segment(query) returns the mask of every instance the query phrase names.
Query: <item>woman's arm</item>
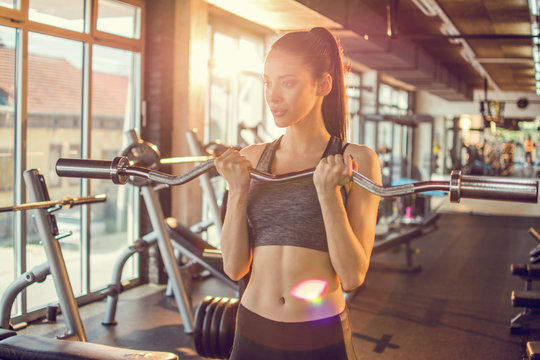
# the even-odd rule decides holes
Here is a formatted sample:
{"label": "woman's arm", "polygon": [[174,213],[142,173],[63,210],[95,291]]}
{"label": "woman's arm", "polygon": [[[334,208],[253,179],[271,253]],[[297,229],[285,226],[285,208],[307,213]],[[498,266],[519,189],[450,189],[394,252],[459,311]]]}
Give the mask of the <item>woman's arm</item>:
{"label": "woman's arm", "polygon": [[370,193],[359,186],[351,183],[346,206],[343,202],[340,190],[340,186],[350,183],[350,175],[353,169],[357,167],[359,172],[377,183],[381,184],[381,177],[380,166],[377,154],[365,146],[350,144],[344,156],[339,155],[323,159],[317,168],[314,179],[325,225],[330,257],[333,266],[345,290],[351,290],[361,285],[365,278],[369,265],[374,239],[379,197]]}
{"label": "woman's arm", "polygon": [[240,151],[230,149],[215,160],[215,166],[219,173],[224,177],[227,182],[229,191],[227,202],[227,209],[224,220],[221,235],[221,249],[223,257],[224,271],[232,280],[236,281],[240,279],[249,272],[252,255],[248,237],[247,210],[247,201],[250,181],[250,177],[248,169],[253,166],[249,159],[255,155],[258,151],[258,146],[251,146]]}

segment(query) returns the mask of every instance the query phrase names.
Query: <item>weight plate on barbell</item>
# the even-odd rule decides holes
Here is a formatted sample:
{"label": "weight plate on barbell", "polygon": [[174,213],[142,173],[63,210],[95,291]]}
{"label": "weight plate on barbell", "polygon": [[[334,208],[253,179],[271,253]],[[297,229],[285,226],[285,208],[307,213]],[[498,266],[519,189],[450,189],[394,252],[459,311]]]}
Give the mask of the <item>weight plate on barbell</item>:
{"label": "weight plate on barbell", "polygon": [[228,359],[230,356],[234,339],[236,323],[236,317],[238,309],[239,304],[238,299],[232,298],[234,299],[230,299],[222,314],[219,329],[219,336],[220,354],[222,359]]}
{"label": "weight plate on barbell", "polygon": [[219,341],[220,325],[221,319],[223,312],[229,301],[229,298],[225,297],[216,305],[210,324],[209,335],[211,349],[211,353],[217,358],[222,358],[220,355],[220,346]]}
{"label": "weight plate on barbell", "polygon": [[215,297],[211,302],[206,309],[206,313],[204,319],[202,329],[202,344],[206,357],[213,358],[215,356],[213,352],[212,346],[212,342],[210,337],[211,333],[210,331],[212,318],[216,307],[221,300],[221,297]]}
{"label": "weight plate on barbell", "polygon": [[206,310],[214,298],[214,297],[210,296],[206,296],[196,309],[194,319],[194,340],[195,346],[197,353],[201,356],[206,356],[205,350],[202,343],[203,325],[206,313]]}

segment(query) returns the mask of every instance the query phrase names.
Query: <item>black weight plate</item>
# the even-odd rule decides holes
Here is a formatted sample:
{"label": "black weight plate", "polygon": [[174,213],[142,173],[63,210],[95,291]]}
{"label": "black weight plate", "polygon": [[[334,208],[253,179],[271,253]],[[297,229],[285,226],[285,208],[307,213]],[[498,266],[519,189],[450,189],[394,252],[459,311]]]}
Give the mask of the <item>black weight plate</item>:
{"label": "black weight plate", "polygon": [[203,325],[206,313],[207,308],[214,298],[214,297],[210,296],[206,296],[196,309],[194,317],[194,340],[195,346],[197,353],[201,356],[205,356],[202,340],[203,329]]}
{"label": "black weight plate", "polygon": [[222,358],[226,359],[230,356],[234,339],[236,323],[236,317],[238,309],[239,304],[238,299],[230,299],[222,314],[219,329],[219,334],[220,354]]}
{"label": "black weight plate", "polygon": [[212,352],[216,358],[222,358],[220,355],[219,334],[221,318],[224,310],[228,303],[230,299],[225,296],[218,304],[215,309],[210,326],[210,337],[212,349]]}
{"label": "black weight plate", "polygon": [[202,327],[202,344],[203,350],[207,357],[214,358],[214,354],[213,353],[211,344],[212,342],[210,336],[210,331],[212,318],[216,307],[221,300],[221,297],[215,297],[211,302],[206,309],[206,315],[205,315]]}

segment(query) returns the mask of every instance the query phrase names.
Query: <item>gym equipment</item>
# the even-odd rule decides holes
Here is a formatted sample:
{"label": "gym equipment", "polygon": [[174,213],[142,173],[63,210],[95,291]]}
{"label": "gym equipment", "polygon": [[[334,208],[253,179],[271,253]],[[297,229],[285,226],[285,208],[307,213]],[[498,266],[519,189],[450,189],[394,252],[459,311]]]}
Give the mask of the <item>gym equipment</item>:
{"label": "gym equipment", "polygon": [[522,307],[526,309],[511,319],[510,326],[510,330],[512,334],[522,334],[532,330],[536,330],[540,329],[540,291],[532,291],[528,290],[522,291],[513,290],[511,296],[511,302],[513,307]]}
{"label": "gym equipment", "polygon": [[[32,203],[28,203],[1,208],[1,211],[13,211],[34,210],[39,234],[47,257],[47,261],[22,274],[9,285],[4,292],[0,301],[0,358],[8,360],[31,359],[41,360],[56,359],[88,359],[103,360],[122,359],[139,357],[152,360],[178,360],[177,356],[171,353],[134,350],[88,343],[78,308],[67,272],[60,245],[58,240],[72,234],[59,234],[56,219],[53,213],[63,207],[71,207],[76,205],[96,203],[106,201],[106,195],[100,195],[81,197],[70,197],[57,201],[51,201],[44,178],[36,168],[24,172],[23,177]],[[67,331],[56,339],[25,335],[17,335],[10,324],[11,308],[18,294],[27,287],[36,282],[43,282],[50,273],[54,282],[59,304],[65,320]]]}
{"label": "gym equipment", "polygon": [[[390,187],[382,187],[355,171],[353,175],[353,181],[358,185],[377,195],[384,197],[402,196],[425,191],[445,191],[450,193],[450,201],[457,202],[462,198],[472,198],[495,199],[510,201],[537,202],[538,192],[538,181],[524,180],[489,178],[462,176],[460,172],[452,172],[449,182],[443,181],[426,181]],[[181,185],[214,168],[214,160],[209,160],[180,175],[176,176],[140,167],[130,166],[127,158],[117,158],[112,161],[72,159],[58,159],[56,167],[58,176],[79,177],[88,177],[104,179],[110,179],[119,183],[126,182],[129,177],[140,177],[145,180],[170,185]],[[221,344],[212,337],[212,323],[217,324],[220,310],[216,313],[216,308],[221,309],[218,305],[222,299],[208,299],[198,307],[196,312],[195,329],[195,340],[198,353],[210,356],[224,356],[228,351],[217,353],[218,346]],[[264,181],[287,181],[295,178],[313,175],[314,170],[308,170],[296,173],[278,176],[264,173],[251,169],[251,176]],[[226,328],[224,323],[224,328],[234,329],[234,320]],[[233,330],[229,336],[234,334]],[[214,335],[216,331],[214,326]]]}
{"label": "gym equipment", "polygon": [[[121,273],[126,262],[133,254],[142,252],[150,245],[157,244],[169,279],[167,292],[172,291],[182,317],[185,333],[193,333],[194,316],[189,298],[178,265],[178,261],[174,250],[185,256],[191,261],[200,265],[222,281],[236,290],[239,286],[224,274],[221,259],[211,259],[205,256],[205,252],[217,251],[189,228],[179,223],[165,218],[157,192],[152,183],[143,178],[123,175],[117,176],[113,174],[113,183],[129,183],[138,187],[143,197],[153,230],[153,231],[143,236],[123,252],[116,261],[113,271],[111,284],[99,294],[107,297],[106,311],[102,325],[112,325],[116,324],[115,318],[119,294],[122,292]],[[148,165],[152,168],[157,168],[160,163],[159,151],[157,147],[140,139],[137,133],[133,130],[129,130],[127,134],[130,144],[123,153],[127,155],[112,167],[131,163],[138,164],[143,163]]]}
{"label": "gym equipment", "polygon": [[207,296],[198,306],[195,313],[195,326],[194,341],[196,350],[199,355],[204,357],[222,359],[228,359],[230,355],[234,339],[236,315],[238,310],[239,303],[238,299],[232,298]]}
{"label": "gym equipment", "polygon": [[[396,186],[384,187],[377,184],[357,171],[353,171],[352,179],[354,183],[374,194],[383,197],[395,197],[430,191],[440,191],[449,192],[450,202],[458,202],[462,198],[472,198],[536,203],[538,195],[538,181],[462,175],[461,171],[452,171],[449,181],[423,181]],[[111,161],[59,158],[56,164],[56,171],[59,176],[66,177],[105,179],[109,179],[118,184],[125,184],[130,176],[168,185],[182,185],[205,173],[214,167],[214,159],[209,160],[180,175],[173,175],[137,166],[129,166],[129,161],[127,157],[117,157]],[[264,181],[273,182],[283,182],[302,177],[312,176],[315,170],[311,169],[290,174],[278,175],[269,174],[250,168],[251,177]]]}
{"label": "gym equipment", "polygon": [[[537,263],[540,257],[540,248],[538,246],[530,251],[530,263],[526,264],[512,264],[510,268],[512,275],[520,276],[525,282],[525,290],[519,291],[514,290],[511,294],[511,302],[514,307],[521,307],[525,308],[522,312],[513,317],[510,322],[510,329],[512,334],[521,334],[529,332],[531,330],[536,330],[540,329],[540,291],[532,291],[532,282],[540,280],[540,264]],[[539,241],[540,239],[536,230],[531,227],[528,232],[535,240]]]}
{"label": "gym equipment", "polygon": [[7,212],[28,210],[46,208],[50,212],[63,208],[68,209],[76,205],[97,202],[102,202],[106,200],[106,194],[100,194],[98,195],[82,197],[66,197],[61,200],[51,201],[44,201],[17,205],[4,207],[0,207],[0,212]]}
{"label": "gym equipment", "polygon": [[172,353],[155,351],[146,351],[127,349],[104,345],[84,342],[52,339],[29,335],[22,335],[10,330],[0,329],[0,358],[6,360],[28,360],[26,359],[41,360],[61,359],[70,360],[117,360],[134,359],[157,360],[178,360],[178,356]]}
{"label": "gym equipment", "polygon": [[540,360],[540,341],[527,341],[526,346],[527,360]]}
{"label": "gym equipment", "polygon": [[12,306],[18,294],[27,287],[36,282],[42,282],[50,273],[53,279],[61,310],[64,315],[67,328],[66,333],[60,337],[67,339],[73,339],[81,341],[87,341],[86,336],[66,268],[60,245],[58,240],[72,234],[59,234],[55,216],[52,212],[59,209],[63,206],[72,206],[78,204],[101,202],[106,200],[106,195],[99,195],[88,197],[70,198],[60,201],[51,201],[44,178],[37,169],[25,170],[23,175],[32,203],[6,207],[4,211],[16,211],[34,209],[37,226],[46,255],[47,261],[22,274],[9,285],[4,292],[0,301],[0,328],[11,329],[10,319]]}

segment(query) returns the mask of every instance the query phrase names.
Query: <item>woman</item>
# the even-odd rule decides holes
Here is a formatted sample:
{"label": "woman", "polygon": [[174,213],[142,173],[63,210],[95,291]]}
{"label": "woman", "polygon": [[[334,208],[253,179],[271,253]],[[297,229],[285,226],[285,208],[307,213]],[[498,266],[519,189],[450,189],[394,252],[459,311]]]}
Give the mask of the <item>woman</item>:
{"label": "woman", "polygon": [[[251,145],[238,152],[231,148],[216,160],[216,167],[228,183],[229,193],[221,243],[225,272],[234,280],[239,280],[251,270],[251,278],[242,297],[237,318],[237,327],[231,359],[335,359],[355,359],[342,289],[351,290],[361,285],[366,274],[373,245],[379,198],[351,183],[353,168],[380,184],[380,167],[376,153],[364,146],[344,143],[346,126],[346,111],[341,50],[333,34],[325,28],[314,28],[309,31],[287,33],[274,43],[267,56],[264,69],[265,98],[277,126],[286,128],[285,134],[272,143]],[[282,183],[269,183],[250,178],[249,167],[274,174],[284,174],[315,168],[315,175]]]}

